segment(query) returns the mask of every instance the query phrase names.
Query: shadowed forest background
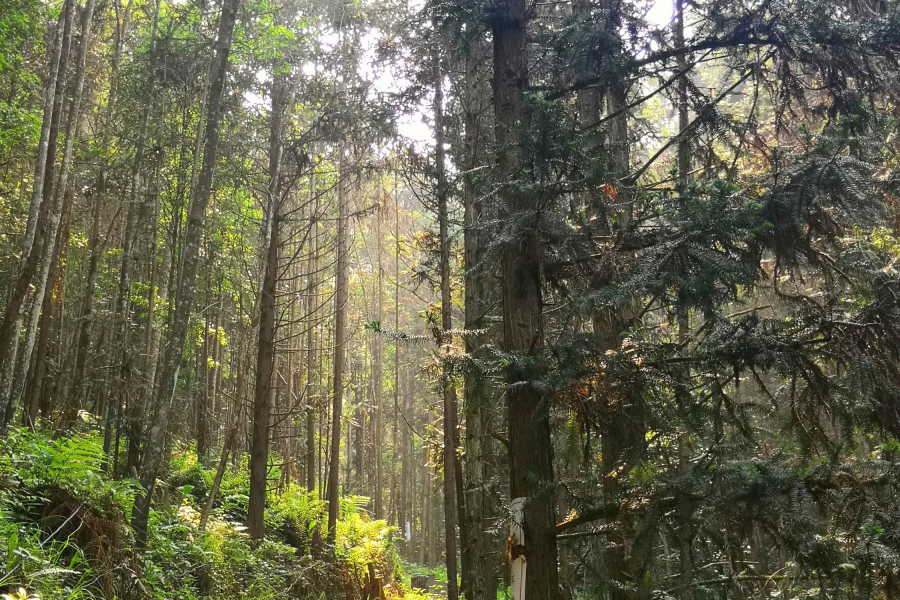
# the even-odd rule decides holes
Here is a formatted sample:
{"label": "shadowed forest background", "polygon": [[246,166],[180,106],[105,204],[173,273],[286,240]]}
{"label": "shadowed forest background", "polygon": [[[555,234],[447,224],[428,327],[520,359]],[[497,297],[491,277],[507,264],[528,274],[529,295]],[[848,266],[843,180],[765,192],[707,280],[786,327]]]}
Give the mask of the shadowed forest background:
{"label": "shadowed forest background", "polygon": [[890,599],[900,597],[900,83],[900,4],[886,0],[0,0],[0,594],[4,600],[75,598],[609,600],[765,598]]}

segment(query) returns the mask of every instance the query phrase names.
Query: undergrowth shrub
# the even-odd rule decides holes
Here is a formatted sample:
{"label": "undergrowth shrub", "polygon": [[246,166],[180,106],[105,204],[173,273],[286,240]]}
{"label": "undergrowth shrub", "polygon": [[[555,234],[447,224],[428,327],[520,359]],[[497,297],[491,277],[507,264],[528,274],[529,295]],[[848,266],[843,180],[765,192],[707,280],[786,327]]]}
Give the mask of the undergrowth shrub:
{"label": "undergrowth shrub", "polygon": [[4,571],[0,576],[0,591],[21,587],[44,598],[102,598],[125,597],[133,590],[139,577],[139,568],[132,547],[132,536],[127,524],[139,486],[134,480],[111,481],[103,473],[104,456],[101,438],[95,433],[84,433],[68,438],[53,439],[44,433],[33,433],[25,429],[13,429],[0,443],[3,458],[0,464],[0,550]]}
{"label": "undergrowth shrub", "polygon": [[190,486],[190,494],[199,502],[205,501],[213,482],[214,472],[204,468],[197,458],[196,453],[191,445],[190,449],[175,451],[170,461],[170,470],[168,481],[170,487],[182,489],[186,486]]}
{"label": "undergrowth shrub", "polygon": [[392,539],[398,528],[390,526],[383,520],[371,520],[366,513],[352,513],[338,521],[336,529],[336,554],[348,563],[358,578],[363,579],[370,563],[380,572],[386,584],[396,580],[401,570],[399,558],[396,552]]}
{"label": "undergrowth shrub", "polygon": [[[370,499],[352,496],[342,500],[335,550],[326,547],[327,503],[296,485],[288,485],[279,493],[271,492],[266,513],[267,539],[253,541],[243,532],[249,484],[246,456],[226,471],[215,506],[204,533],[199,532],[200,515],[215,473],[198,462],[193,446],[178,448],[171,459],[166,480],[157,488],[163,490],[151,511],[147,550],[138,558],[129,521],[140,486],[134,479],[111,480],[104,471],[106,459],[99,433],[89,431],[53,440],[51,432],[16,429],[0,442],[0,594],[18,598],[19,592],[42,599],[209,600],[294,598],[300,600],[356,600],[361,579],[371,563],[387,583],[399,581],[400,567],[391,539],[394,531],[383,521],[374,521],[361,509]],[[399,585],[389,588],[389,597],[395,598]]]}

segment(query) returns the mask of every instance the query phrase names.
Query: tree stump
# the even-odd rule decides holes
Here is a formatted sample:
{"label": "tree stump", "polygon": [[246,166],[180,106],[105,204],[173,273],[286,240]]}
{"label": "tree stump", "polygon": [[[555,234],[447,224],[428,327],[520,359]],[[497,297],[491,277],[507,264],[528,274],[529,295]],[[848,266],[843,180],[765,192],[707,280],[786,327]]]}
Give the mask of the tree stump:
{"label": "tree stump", "polygon": [[387,600],[382,577],[377,576],[373,563],[368,563],[368,571],[365,575],[362,592],[362,600]]}
{"label": "tree stump", "polygon": [[417,575],[411,577],[411,589],[427,590],[434,584],[431,577],[427,575]]}

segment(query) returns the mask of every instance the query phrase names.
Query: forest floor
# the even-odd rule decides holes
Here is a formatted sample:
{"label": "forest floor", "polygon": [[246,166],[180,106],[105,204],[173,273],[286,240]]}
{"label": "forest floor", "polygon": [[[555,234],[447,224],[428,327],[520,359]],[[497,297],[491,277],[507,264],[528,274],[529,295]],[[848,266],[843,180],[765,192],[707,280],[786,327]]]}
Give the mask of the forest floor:
{"label": "forest floor", "polygon": [[[54,440],[52,434],[16,429],[0,442],[0,596],[5,600],[116,598],[121,599],[180,599],[295,598],[301,600],[360,599],[371,572],[383,583],[385,598],[430,599],[441,598],[440,573],[429,571],[436,582],[430,593],[410,590],[409,574],[424,572],[421,568],[401,562],[395,542],[396,529],[369,517],[364,508],[367,498],[351,497],[343,499],[334,547],[326,543],[327,506],[317,495],[288,484],[270,492],[266,517],[266,538],[252,541],[244,530],[249,485],[246,464],[239,462],[228,467],[206,529],[200,532],[200,515],[215,473],[199,461],[192,447],[174,448],[168,468],[155,493],[146,550],[138,552],[128,520],[141,486],[133,479],[111,479],[106,473],[102,438],[94,431]],[[280,470],[273,465],[270,481],[280,482]]]}

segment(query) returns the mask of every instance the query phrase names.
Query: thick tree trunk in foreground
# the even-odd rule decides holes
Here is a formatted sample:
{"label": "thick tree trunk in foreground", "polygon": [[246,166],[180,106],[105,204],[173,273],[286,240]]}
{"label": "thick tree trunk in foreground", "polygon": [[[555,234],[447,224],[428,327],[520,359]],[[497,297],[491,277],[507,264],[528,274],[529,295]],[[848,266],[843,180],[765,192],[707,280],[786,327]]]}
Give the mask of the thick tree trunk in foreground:
{"label": "thick tree trunk in foreground", "polygon": [[225,0],[219,24],[207,112],[206,139],[203,154],[203,163],[194,200],[189,210],[184,240],[181,282],[176,295],[174,312],[169,331],[169,342],[162,367],[162,371],[151,418],[140,479],[146,494],[135,502],[133,524],[139,546],[145,546],[151,498],[160,466],[165,458],[164,453],[169,414],[183,354],[195,291],[195,283],[206,210],[211,193],[216,161],[220,122],[223,110],[222,98],[224,89],[233,32],[241,0]]}
{"label": "thick tree trunk in foreground", "polygon": [[523,515],[524,553],[527,562],[526,595],[527,600],[556,600],[559,595],[556,539],[553,530],[556,522],[549,407],[550,399],[543,396],[534,379],[540,377],[543,343],[541,260],[537,199],[515,181],[526,176],[521,145],[521,131],[525,118],[524,94],[527,88],[526,42],[525,38],[526,12],[524,0],[498,0],[492,26],[494,45],[494,102],[500,197],[508,239],[501,260],[504,341],[504,349],[518,359],[507,370],[507,389],[510,454],[510,490],[512,498],[527,497]]}
{"label": "thick tree trunk in foreground", "polygon": [[[465,505],[467,538],[462,543],[463,562],[470,565],[465,593],[467,600],[494,600],[496,596],[496,582],[495,569],[499,562],[493,559],[498,541],[489,531],[494,527],[495,512],[490,487],[494,459],[493,452],[493,440],[490,436],[493,426],[492,400],[489,382],[472,368],[465,371],[465,416],[466,420]],[[485,329],[486,265],[482,265],[483,235],[481,229],[482,207],[473,172],[464,177],[463,187],[465,230],[465,329],[470,332]],[[478,150],[482,91],[477,86],[477,44],[466,57],[466,95],[464,148],[465,154],[465,169],[471,172],[481,164],[481,157]],[[469,333],[465,338],[467,354],[476,359],[483,358],[484,336]]]}

